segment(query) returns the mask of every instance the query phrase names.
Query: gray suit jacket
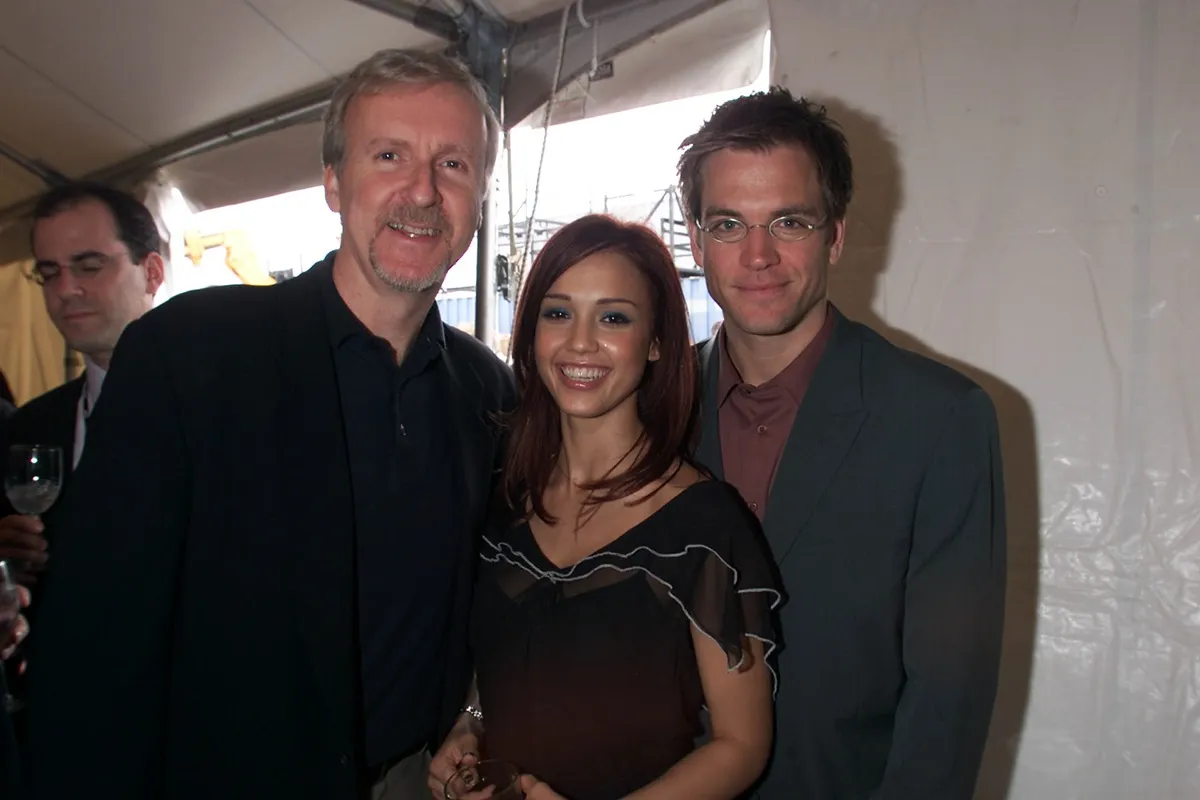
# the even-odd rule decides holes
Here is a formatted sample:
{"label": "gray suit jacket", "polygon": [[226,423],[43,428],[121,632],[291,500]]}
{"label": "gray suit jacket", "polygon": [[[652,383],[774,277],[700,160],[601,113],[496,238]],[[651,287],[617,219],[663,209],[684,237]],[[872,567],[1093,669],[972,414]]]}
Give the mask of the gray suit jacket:
{"label": "gray suit jacket", "polygon": [[[895,346],[834,310],[836,326],[787,441],[770,494],[763,527],[784,581],[775,752],[757,791],[760,800],[837,800],[844,798],[967,800],[972,796],[995,695],[1003,619],[1006,553],[1001,457],[994,407],[982,388],[948,367]],[[719,352],[713,339],[701,345],[703,420],[697,459],[719,477],[723,474],[716,401]]]}

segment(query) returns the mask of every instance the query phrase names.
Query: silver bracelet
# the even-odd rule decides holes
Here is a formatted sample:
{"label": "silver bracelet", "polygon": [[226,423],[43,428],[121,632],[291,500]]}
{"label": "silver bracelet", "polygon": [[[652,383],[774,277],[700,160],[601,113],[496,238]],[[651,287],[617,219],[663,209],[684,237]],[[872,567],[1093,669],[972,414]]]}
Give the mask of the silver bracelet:
{"label": "silver bracelet", "polygon": [[474,705],[468,704],[462,709],[461,713],[465,713],[473,718],[478,722],[483,723],[483,714],[481,710]]}

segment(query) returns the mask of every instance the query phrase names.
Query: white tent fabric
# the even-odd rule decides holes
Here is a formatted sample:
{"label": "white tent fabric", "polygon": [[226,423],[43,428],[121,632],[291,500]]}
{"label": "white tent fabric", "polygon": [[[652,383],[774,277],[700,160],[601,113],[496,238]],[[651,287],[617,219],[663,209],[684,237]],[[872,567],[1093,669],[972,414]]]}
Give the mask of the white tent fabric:
{"label": "white tent fabric", "polygon": [[1029,800],[1186,800],[1200,797],[1200,375],[1194,365],[1200,338],[1200,283],[1194,263],[1200,241],[1200,49],[1200,5],[1192,0],[1025,0],[987,4],[937,0],[771,0],[776,82],[823,101],[848,130],[858,172],[846,253],[833,292],[841,307],[903,343],[957,365],[991,391],[1000,415],[1009,495],[1010,585],[1002,682],[978,797]]}

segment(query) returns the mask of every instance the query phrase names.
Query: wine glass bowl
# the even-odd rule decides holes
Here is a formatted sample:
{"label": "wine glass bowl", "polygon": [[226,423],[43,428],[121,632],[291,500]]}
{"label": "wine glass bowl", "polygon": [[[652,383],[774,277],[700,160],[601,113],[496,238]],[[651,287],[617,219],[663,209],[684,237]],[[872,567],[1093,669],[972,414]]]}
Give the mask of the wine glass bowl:
{"label": "wine glass bowl", "polygon": [[[4,478],[5,495],[16,513],[37,517],[49,510],[60,496],[63,480],[63,450],[53,445],[12,445],[8,450]],[[28,571],[30,564],[10,558],[10,568],[19,573]]]}
{"label": "wine glass bowl", "polygon": [[479,762],[463,765],[444,785],[444,797],[448,800],[474,800],[474,798],[487,798],[487,800],[522,800],[524,794],[520,788],[520,773],[512,764],[497,760],[484,760]]}
{"label": "wine glass bowl", "polygon": [[9,502],[18,513],[35,516],[45,513],[56,501],[61,490],[63,474],[61,448],[41,445],[14,445],[9,449],[4,482],[5,492]]}

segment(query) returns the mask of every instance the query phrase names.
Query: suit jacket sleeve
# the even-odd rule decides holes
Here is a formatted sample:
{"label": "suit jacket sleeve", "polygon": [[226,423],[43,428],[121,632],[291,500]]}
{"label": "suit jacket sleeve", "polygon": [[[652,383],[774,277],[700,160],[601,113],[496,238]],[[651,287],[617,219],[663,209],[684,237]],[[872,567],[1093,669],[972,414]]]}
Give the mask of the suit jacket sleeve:
{"label": "suit jacket sleeve", "polygon": [[121,339],[99,403],[89,420],[88,443],[71,491],[65,495],[51,547],[37,628],[31,635],[30,675],[32,775],[37,797],[117,797],[133,800],[166,797],[164,758],[175,593],[188,518],[188,454],[181,425],[180,398],[174,390],[160,332],[148,318],[129,327]]}
{"label": "suit jacket sleeve", "polygon": [[903,636],[903,661],[907,680],[898,706],[891,753],[877,800],[971,800],[995,698],[1002,635],[1006,566],[1006,542],[1002,468],[995,412],[988,395],[974,387],[948,413],[918,498],[907,580]]}

